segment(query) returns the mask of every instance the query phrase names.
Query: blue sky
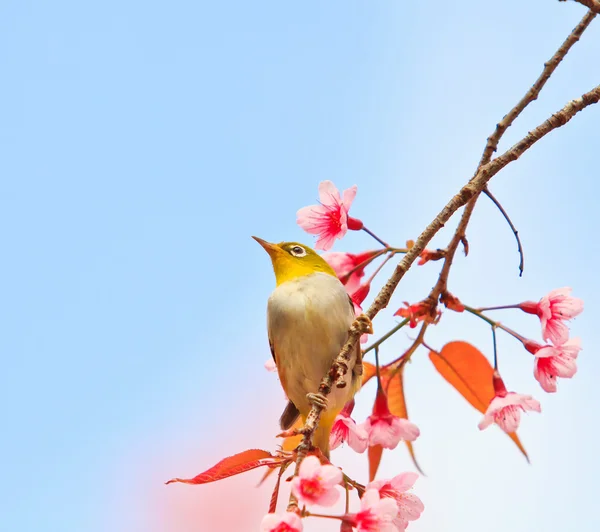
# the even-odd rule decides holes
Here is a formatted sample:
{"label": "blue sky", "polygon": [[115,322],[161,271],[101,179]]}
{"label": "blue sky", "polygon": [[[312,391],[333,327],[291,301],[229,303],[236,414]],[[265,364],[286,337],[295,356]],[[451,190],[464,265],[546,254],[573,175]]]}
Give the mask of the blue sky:
{"label": "blue sky", "polygon": [[[416,236],[469,177],[496,122],[518,101],[585,10],[573,2],[355,2],[121,2],[85,3],[5,1],[0,6],[0,174],[0,231],[4,258],[0,264],[0,351],[3,363],[0,378],[2,485],[0,489],[0,528],[16,532],[202,531],[202,501],[228,497],[227,487],[162,486],[169,477],[192,475],[245,446],[273,447],[277,418],[284,403],[276,378],[262,368],[269,355],[265,326],[265,302],[275,282],[266,256],[249,235],[275,240],[313,241],[295,225],[295,210],[316,200],[318,181],[330,179],[343,188],[359,185],[353,213],[397,246]],[[600,107],[588,109],[495,177],[491,187],[513,218],[525,244],[525,275],[518,279],[516,246],[500,215],[482,199],[468,234],[472,253],[457,259],[450,280],[451,291],[474,306],[537,299],[551,289],[567,285],[586,301],[586,312],[573,323],[572,333],[584,339],[578,374],[550,397],[533,380],[531,357],[510,338],[500,337],[501,365],[510,387],[541,399],[544,414],[527,416],[519,433],[533,460],[529,466],[499,430],[477,431],[478,414],[431,369],[425,351],[417,353],[407,375],[408,412],[423,432],[415,447],[427,476],[416,485],[427,511],[409,531],[560,531],[577,521],[578,531],[598,530],[600,523],[593,496],[599,473],[595,411],[599,404],[596,311],[599,218],[596,144]],[[595,21],[535,102],[505,136],[502,150],[569,101],[597,85],[600,23]],[[427,339],[436,348],[453,339],[466,339],[490,353],[489,331],[472,317],[449,314]],[[399,303],[421,299],[435,282],[437,265],[427,265],[407,275],[389,309],[375,323],[377,333],[389,329]],[[264,506],[248,507],[243,530],[257,530],[270,489],[253,490],[259,475],[249,475],[245,485]],[[499,319],[526,335],[540,339],[536,319],[508,312]],[[402,448],[385,455],[381,470],[388,476],[413,467]],[[365,459],[340,450],[339,463],[364,478]],[[360,250],[373,246],[366,235],[352,233],[335,249]],[[384,359],[397,356],[410,339],[401,333],[381,352]],[[356,409],[357,419],[366,417],[374,390],[366,387]],[[176,521],[171,511],[181,498],[191,521]],[[454,220],[432,245],[446,245]],[[306,530],[332,530],[314,521]]]}

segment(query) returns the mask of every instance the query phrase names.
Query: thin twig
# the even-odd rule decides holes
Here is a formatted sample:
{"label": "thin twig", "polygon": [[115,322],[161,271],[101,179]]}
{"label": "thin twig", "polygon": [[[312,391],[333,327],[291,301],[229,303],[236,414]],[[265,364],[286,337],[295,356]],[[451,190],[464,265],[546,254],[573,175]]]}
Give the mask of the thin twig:
{"label": "thin twig", "polygon": [[[495,130],[488,138],[477,169],[476,174],[489,163],[493,154],[496,150],[499,142],[505,132],[528,105],[537,98],[540,92],[552,74],[571,48],[579,39],[596,15],[591,11],[586,13],[580,22],[571,32],[549,61],[545,63],[542,73],[523,97],[497,125]],[[478,192],[465,209],[461,219],[453,237],[447,248],[443,266],[437,281],[428,298],[431,302],[436,304],[439,297],[447,288],[447,282],[450,269],[457,248],[460,242],[466,239],[465,233],[477,200],[480,194]]]}
{"label": "thin twig", "polygon": [[486,146],[483,152],[479,165],[480,167],[489,162],[493,154],[497,149],[498,144],[505,131],[531,102],[536,100],[541,90],[557,67],[567,54],[572,46],[576,43],[594,18],[596,14],[592,12],[587,12],[580,22],[571,32],[549,61],[545,63],[542,73],[523,97],[497,125],[493,134],[488,137]]}
{"label": "thin twig", "polygon": [[519,272],[519,276],[521,277],[523,273],[524,267],[524,254],[522,244],[519,236],[518,231],[512,222],[509,216],[501,204],[489,190],[487,187],[482,191],[495,205],[499,210],[509,225],[514,235],[517,242],[519,255],[520,255]]}
{"label": "thin twig", "polygon": [[[597,14],[600,14],[600,0],[573,0],[576,2],[586,7]],[[567,1],[565,0],[558,0],[561,1]]]}

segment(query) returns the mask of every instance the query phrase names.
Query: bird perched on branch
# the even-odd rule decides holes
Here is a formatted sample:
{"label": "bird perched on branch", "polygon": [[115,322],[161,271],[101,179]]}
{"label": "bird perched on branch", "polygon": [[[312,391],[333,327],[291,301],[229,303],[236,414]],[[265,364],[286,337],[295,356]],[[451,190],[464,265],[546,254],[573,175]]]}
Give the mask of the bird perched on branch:
{"label": "bird perched on branch", "polygon": [[329,458],[329,436],[336,417],[347,402],[351,400],[360,387],[362,370],[360,345],[358,341],[349,361],[343,387],[334,387],[326,399],[319,391],[320,383],[348,339],[348,334],[355,317],[354,306],[345,288],[327,262],[311,248],[295,242],[270,243],[256,237],[252,237],[267,251],[271,259],[276,279],[276,288],[268,299],[267,318],[269,341],[281,383],[289,401],[280,419],[280,425],[283,430],[290,429],[300,414],[304,422],[314,402],[325,407],[313,437],[313,445],[319,448],[325,456]]}

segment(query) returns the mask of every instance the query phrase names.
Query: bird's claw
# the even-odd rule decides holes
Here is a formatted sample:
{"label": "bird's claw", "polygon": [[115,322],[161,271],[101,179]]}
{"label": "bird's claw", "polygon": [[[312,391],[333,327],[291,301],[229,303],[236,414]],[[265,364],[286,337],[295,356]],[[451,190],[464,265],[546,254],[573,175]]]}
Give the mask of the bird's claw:
{"label": "bird's claw", "polygon": [[328,401],[326,396],[321,393],[309,393],[305,396],[311,405],[319,407],[323,409],[327,409]]}
{"label": "bird's claw", "polygon": [[355,332],[361,334],[373,334],[373,328],[371,320],[366,314],[362,314],[357,316],[352,324],[351,328],[351,332]]}
{"label": "bird's claw", "polygon": [[276,435],[276,437],[287,438],[288,438],[300,435],[304,435],[307,431],[303,428],[293,428],[284,431]]}

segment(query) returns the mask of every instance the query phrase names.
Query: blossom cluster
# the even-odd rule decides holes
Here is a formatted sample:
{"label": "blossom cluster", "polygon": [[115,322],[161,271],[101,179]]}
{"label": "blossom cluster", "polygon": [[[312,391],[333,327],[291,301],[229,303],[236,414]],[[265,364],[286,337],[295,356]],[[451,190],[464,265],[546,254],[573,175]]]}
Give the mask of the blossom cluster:
{"label": "blossom cluster", "polygon": [[[410,522],[419,518],[425,507],[419,497],[409,492],[418,478],[417,473],[403,473],[389,480],[373,481],[367,485],[361,499],[361,507],[357,512],[344,514],[338,517],[342,523],[342,529],[353,530],[360,532],[403,532]],[[311,455],[304,459],[297,474],[292,481],[292,491],[300,504],[309,508],[315,505],[325,507],[333,506],[338,500],[340,495],[339,487],[342,482],[342,471],[331,464],[322,465],[316,456]],[[298,514],[290,511],[282,514],[270,513],[264,517],[261,526],[261,532],[302,532],[303,524]],[[310,515],[310,511],[306,511],[304,515]]]}

